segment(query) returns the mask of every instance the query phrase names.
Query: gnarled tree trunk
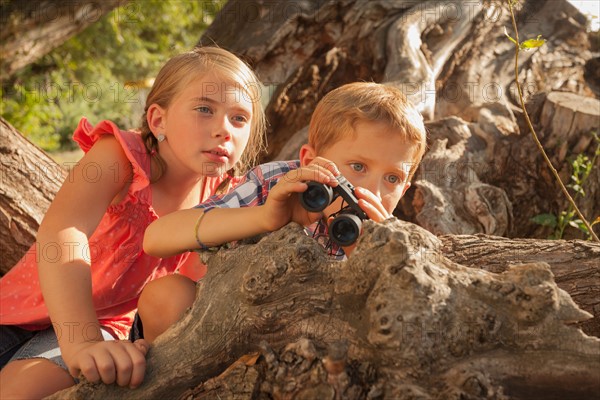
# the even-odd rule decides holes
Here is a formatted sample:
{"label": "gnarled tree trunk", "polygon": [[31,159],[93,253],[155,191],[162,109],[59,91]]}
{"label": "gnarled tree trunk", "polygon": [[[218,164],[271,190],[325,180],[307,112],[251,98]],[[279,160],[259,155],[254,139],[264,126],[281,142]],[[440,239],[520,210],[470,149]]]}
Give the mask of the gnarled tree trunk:
{"label": "gnarled tree trunk", "polygon": [[[555,284],[550,266],[543,261],[511,266],[500,274],[485,271],[486,260],[472,269],[448,260],[442,253],[443,243],[432,234],[414,224],[389,220],[382,224],[367,222],[354,254],[345,262],[329,262],[323,249],[295,223],[265,237],[257,244],[249,244],[207,255],[208,273],[198,286],[197,299],[189,313],[155,341],[148,354],[145,384],[135,390],[112,386],[84,384],[62,392],[52,398],[93,399],[203,398],[223,392],[223,387],[243,398],[346,398],[350,399],[373,398],[400,399],[507,399],[543,398],[550,393],[561,398],[587,398],[600,389],[597,373],[600,368],[600,339],[583,334],[581,330],[565,325],[590,319],[592,315],[579,309],[568,294]],[[218,379],[210,380],[252,350],[263,353],[256,367],[254,357],[247,356]],[[597,256],[600,246],[593,244],[588,254]],[[198,389],[183,393],[196,385]]]}
{"label": "gnarled tree trunk", "polygon": [[0,260],[0,275],[5,274],[25,253],[33,243],[40,223],[45,213],[66,175],[66,171],[56,163],[45,153],[26,139],[4,119],[0,119],[0,244],[2,256]]}
{"label": "gnarled tree trunk", "polygon": [[0,81],[4,81],[13,76],[15,72],[34,62],[58,46],[71,37],[97,21],[104,15],[116,7],[125,4],[129,0],[106,0],[102,1],[82,0],[73,1],[69,0],[24,1],[20,0],[3,0],[0,5],[1,24],[0,37]]}
{"label": "gnarled tree trunk", "polygon": [[[260,1],[230,0],[200,41],[205,44],[215,42],[244,56],[254,65],[262,80],[275,88],[267,109],[270,126],[268,159],[296,158],[299,146],[306,141],[306,127],[315,104],[330,90],[344,83],[360,80],[384,82],[401,87],[431,122],[428,126],[431,132],[430,147],[435,150],[423,163],[413,185],[397,210],[397,215],[417,223],[438,234],[465,234],[480,233],[516,237],[548,237],[550,230],[531,221],[532,217],[544,213],[558,214],[568,206],[532,141],[518,104],[514,82],[514,47],[504,34],[504,27],[512,31],[509,13],[502,2],[349,0],[322,2]],[[530,1],[521,2],[517,16],[521,39],[542,35],[547,41],[543,48],[519,54],[519,74],[533,117],[547,150],[566,184],[572,172],[570,159],[582,152],[592,156],[598,144],[593,141],[591,132],[600,128],[596,83],[585,71],[587,65],[594,62],[585,28],[585,17],[566,1]],[[563,104],[578,122],[564,132],[552,120],[538,117],[542,107],[548,108],[558,94],[531,99],[533,92],[568,91],[578,96],[578,104],[592,103],[592,111],[581,112],[577,104]],[[586,197],[576,199],[590,221],[600,214],[600,168],[595,168],[585,187]],[[581,233],[573,228],[566,237],[583,238]],[[445,118],[460,118],[463,122],[439,122]],[[551,133],[557,140],[547,140]]]}
{"label": "gnarled tree trunk", "polygon": [[[528,220],[537,213],[561,211],[566,206],[532,144],[513,93],[513,46],[503,35],[503,26],[510,26],[507,12],[494,3],[382,0],[288,1],[230,0],[200,42],[216,43],[246,57],[274,91],[268,107],[270,147],[268,157],[294,158],[315,104],[330,90],[349,81],[372,80],[402,87],[428,119],[430,149],[397,213],[442,237],[438,238],[413,224],[392,220],[380,225],[368,222],[355,254],[345,263],[328,262],[321,248],[292,224],[262,240],[208,256],[209,273],[199,285],[195,305],[178,324],[161,336],[150,350],[145,384],[137,390],[83,383],[53,398],[246,398],[527,399],[533,397],[588,398],[599,391],[600,339],[600,325],[598,321],[599,245],[577,241],[558,242],[535,239],[509,239],[475,234],[545,237],[549,232]],[[565,1],[525,1],[518,21],[522,38],[544,34],[548,45],[520,56],[520,79],[541,94],[529,98],[528,107],[553,160],[565,179],[570,175],[568,158],[578,152],[593,153],[595,144],[588,131],[597,129],[595,87],[586,82],[585,68],[592,60],[581,16]],[[600,213],[598,167],[588,181],[582,207],[591,218]],[[557,114],[573,116],[568,130],[558,129]]]}
{"label": "gnarled tree trunk", "polygon": [[600,337],[600,246],[592,242],[576,240],[572,241],[557,240],[511,239],[481,235],[444,235],[439,237],[442,244],[441,252],[451,260],[462,265],[475,268],[482,268],[493,273],[501,273],[509,270],[512,265],[524,264],[536,262],[544,262],[549,264],[558,287],[568,292],[579,307],[593,315],[594,318],[577,324],[586,334]]}
{"label": "gnarled tree trunk", "polygon": [[[25,253],[34,241],[38,227],[48,207],[66,174],[63,168],[57,164],[41,150],[28,141],[6,121],[0,117],[0,151],[2,155],[0,162],[1,169],[0,194],[0,246],[2,254],[0,261],[0,276],[5,274]],[[116,7],[127,3],[129,0],[109,0],[98,2],[87,0],[76,1],[60,0],[36,1],[5,0],[0,3],[1,24],[0,35],[0,83],[9,80],[19,70],[34,62],[70,38],[95,22]]]}

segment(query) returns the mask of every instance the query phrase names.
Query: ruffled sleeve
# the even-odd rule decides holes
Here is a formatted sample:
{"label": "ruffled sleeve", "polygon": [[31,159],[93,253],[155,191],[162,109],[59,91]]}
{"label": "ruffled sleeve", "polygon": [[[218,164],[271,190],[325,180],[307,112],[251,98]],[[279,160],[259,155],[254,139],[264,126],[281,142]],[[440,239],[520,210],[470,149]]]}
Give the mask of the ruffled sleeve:
{"label": "ruffled sleeve", "polygon": [[136,194],[148,203],[152,199],[143,197],[150,197],[149,191],[142,190],[149,187],[150,181],[150,157],[146,150],[139,132],[131,131],[121,131],[113,122],[106,120],[102,121],[95,126],[91,125],[86,118],[82,118],[73,134],[73,139],[86,154],[102,135],[113,135],[121,145],[127,158],[131,163],[133,170],[133,179],[129,188],[129,194]]}

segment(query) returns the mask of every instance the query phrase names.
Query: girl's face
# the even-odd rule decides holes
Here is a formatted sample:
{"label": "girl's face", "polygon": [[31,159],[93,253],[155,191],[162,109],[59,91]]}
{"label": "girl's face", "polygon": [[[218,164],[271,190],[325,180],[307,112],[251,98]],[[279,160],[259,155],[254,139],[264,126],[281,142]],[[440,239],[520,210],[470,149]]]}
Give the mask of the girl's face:
{"label": "girl's face", "polygon": [[169,166],[174,162],[198,174],[209,176],[219,176],[234,166],[240,159],[249,139],[251,131],[252,108],[253,104],[250,97],[239,84],[235,84],[211,73],[193,81],[174,97],[164,115],[164,130],[167,140],[161,143],[161,154]]}

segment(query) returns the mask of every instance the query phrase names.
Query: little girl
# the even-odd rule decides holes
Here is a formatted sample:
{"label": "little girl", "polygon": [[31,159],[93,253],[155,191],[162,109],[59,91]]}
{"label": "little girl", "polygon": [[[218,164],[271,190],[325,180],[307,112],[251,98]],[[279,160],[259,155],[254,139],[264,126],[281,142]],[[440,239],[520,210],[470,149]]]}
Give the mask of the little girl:
{"label": "little girl", "polygon": [[143,380],[147,343],[142,340],[132,343],[126,340],[141,290],[147,282],[186,267],[200,266],[197,257],[189,253],[161,259],[143,253],[142,242],[146,227],[159,216],[190,207],[218,192],[226,190],[236,181],[234,171],[243,172],[254,163],[264,144],[264,115],[260,102],[259,82],[249,67],[231,53],[215,47],[203,47],[174,57],[161,69],[148,96],[140,131],[122,131],[110,121],[103,121],[94,127],[83,118],[73,136],[86,154],[67,177],[40,226],[36,242],[19,263],[0,280],[0,367],[6,366],[0,372],[0,398],[41,398],[73,385],[81,372],[91,382],[117,383],[122,386],[137,387]]}

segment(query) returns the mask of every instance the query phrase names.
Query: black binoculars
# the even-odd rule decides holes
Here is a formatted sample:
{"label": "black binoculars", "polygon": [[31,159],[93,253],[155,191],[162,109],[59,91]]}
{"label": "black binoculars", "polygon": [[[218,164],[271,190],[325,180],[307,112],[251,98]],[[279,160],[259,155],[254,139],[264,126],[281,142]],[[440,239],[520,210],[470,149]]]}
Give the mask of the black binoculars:
{"label": "black binoculars", "polygon": [[354,243],[360,235],[362,223],[362,220],[368,219],[368,217],[358,204],[358,200],[355,195],[353,185],[340,175],[336,178],[339,183],[335,188],[328,185],[313,181],[307,182],[308,186],[307,190],[301,193],[300,200],[301,204],[307,211],[314,212],[318,212],[322,211],[340,196],[341,196],[348,205],[340,210],[329,225],[329,233],[330,239],[340,246],[348,246]]}

